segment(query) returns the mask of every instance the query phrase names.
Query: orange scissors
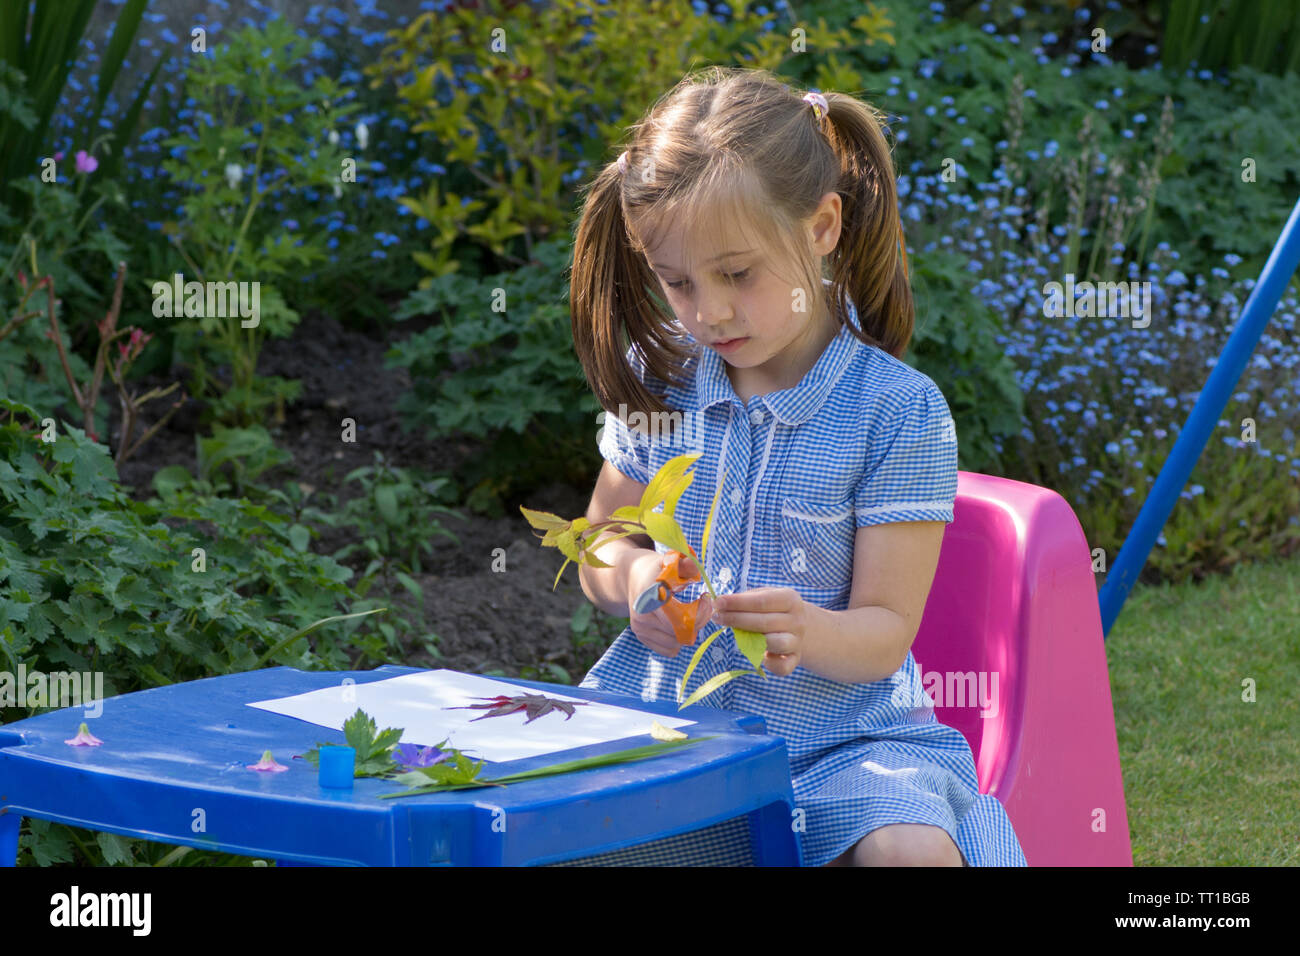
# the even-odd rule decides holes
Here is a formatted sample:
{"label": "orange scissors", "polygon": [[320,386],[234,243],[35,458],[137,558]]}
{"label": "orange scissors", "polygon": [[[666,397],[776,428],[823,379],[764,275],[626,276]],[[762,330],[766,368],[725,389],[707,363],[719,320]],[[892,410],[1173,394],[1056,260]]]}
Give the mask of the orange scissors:
{"label": "orange scissors", "polygon": [[703,579],[698,568],[689,576],[683,577],[680,562],[686,555],[678,551],[670,551],[662,556],[660,572],[655,581],[638,596],[633,603],[635,613],[648,614],[662,607],[674,627],[675,636],[680,644],[689,645],[694,643],[697,629],[695,621],[703,595],[691,602],[683,602],[676,598],[675,593],[686,585]]}

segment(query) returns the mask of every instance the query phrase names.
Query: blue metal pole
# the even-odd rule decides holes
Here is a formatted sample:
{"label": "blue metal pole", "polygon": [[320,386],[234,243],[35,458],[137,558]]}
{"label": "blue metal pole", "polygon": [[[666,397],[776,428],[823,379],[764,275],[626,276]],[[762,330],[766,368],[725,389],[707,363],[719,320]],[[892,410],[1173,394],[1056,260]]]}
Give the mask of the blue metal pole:
{"label": "blue metal pole", "polygon": [[1169,516],[1231,394],[1300,261],[1300,201],[1297,202],[1246,303],[1240,321],[1230,337],[1140,511],[1134,525],[1110,569],[1099,595],[1103,631],[1105,638],[1132,588],[1156,539]]}

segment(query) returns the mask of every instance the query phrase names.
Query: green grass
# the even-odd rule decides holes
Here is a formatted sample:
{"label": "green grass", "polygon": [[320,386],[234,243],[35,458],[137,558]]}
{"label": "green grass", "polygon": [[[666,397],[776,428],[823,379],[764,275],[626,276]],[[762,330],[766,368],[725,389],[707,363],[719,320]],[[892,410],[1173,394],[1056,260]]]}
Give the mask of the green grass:
{"label": "green grass", "polygon": [[[1134,865],[1300,865],[1300,799],[1297,795],[1300,755],[1300,557],[1236,566],[1230,574],[1176,586],[1134,588],[1111,629],[1107,650]],[[1243,702],[1245,679],[1253,679],[1255,702]]]}

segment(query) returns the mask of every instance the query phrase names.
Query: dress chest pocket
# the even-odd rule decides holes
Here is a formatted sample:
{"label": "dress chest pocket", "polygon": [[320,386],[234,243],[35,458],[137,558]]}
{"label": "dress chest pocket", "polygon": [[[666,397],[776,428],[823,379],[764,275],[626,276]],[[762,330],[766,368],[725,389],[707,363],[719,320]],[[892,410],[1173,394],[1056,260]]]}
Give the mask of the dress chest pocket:
{"label": "dress chest pocket", "polygon": [[829,504],[787,497],[782,499],[781,514],[783,569],[793,584],[810,588],[837,589],[851,585],[855,536],[853,503],[851,499]]}

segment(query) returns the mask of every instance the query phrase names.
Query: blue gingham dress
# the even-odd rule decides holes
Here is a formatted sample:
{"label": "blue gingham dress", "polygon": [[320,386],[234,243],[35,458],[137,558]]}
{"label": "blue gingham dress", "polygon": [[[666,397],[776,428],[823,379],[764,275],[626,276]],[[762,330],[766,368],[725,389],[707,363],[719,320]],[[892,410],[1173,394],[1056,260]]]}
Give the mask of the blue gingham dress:
{"label": "blue gingham dress", "polygon": [[[798,385],[740,402],[715,351],[700,347],[685,367],[687,386],[669,386],[648,374],[634,346],[626,356],[640,378],[683,415],[655,419],[648,437],[631,432],[618,415],[607,411],[598,444],[602,455],[624,474],[644,484],[667,459],[691,452],[703,453],[674,514],[697,551],[718,478],[725,469],[725,480],[706,557],[707,572],[720,594],[769,586],[795,588],[805,600],[836,611],[848,608],[856,528],[885,522],[952,520],[957,483],[957,442],[945,398],[930,378],[842,329]],[[900,670],[884,681],[854,684],[832,681],[799,667],[789,676],[740,676],[704,699],[706,705],[760,715],[788,747],[804,865],[826,864],[879,826],[902,823],[935,825],[947,831],[969,865],[1027,865],[1006,811],[994,796],[979,794],[972,752],[960,731],[937,722],[910,650]],[[673,659],[656,655],[626,628],[581,682],[581,686],[653,700],[676,700],[677,685],[698,643],[719,627],[711,623]],[[716,639],[689,680],[688,693],[717,673],[749,666],[728,631]],[[702,583],[683,591],[684,601],[700,595]],[[849,321],[858,320],[849,301]]]}

